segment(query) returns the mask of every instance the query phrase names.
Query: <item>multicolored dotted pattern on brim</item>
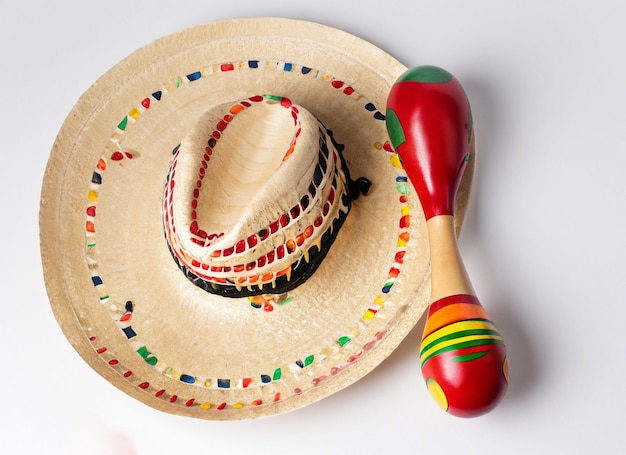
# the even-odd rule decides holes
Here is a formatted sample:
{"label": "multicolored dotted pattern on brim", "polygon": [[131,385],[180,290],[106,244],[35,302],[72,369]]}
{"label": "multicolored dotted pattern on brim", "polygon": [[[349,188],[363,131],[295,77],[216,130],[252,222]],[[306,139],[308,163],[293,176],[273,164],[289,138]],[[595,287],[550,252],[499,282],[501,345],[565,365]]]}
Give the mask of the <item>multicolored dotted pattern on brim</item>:
{"label": "multicolored dotted pattern on brim", "polygon": [[[393,264],[379,294],[368,307],[359,320],[346,330],[345,335],[331,341],[317,353],[311,353],[286,365],[281,365],[253,377],[233,378],[217,378],[193,372],[180,372],[176,368],[163,364],[140,339],[140,335],[131,326],[134,302],[126,301],[123,305],[111,303],[112,299],[99,272],[97,257],[97,229],[96,216],[99,193],[107,167],[116,162],[138,159],[134,154],[123,150],[119,144],[124,132],[140,119],[143,112],[153,107],[166,96],[186,84],[192,83],[213,74],[262,68],[299,74],[304,77],[316,77],[328,82],[329,89],[352,99],[373,115],[375,121],[385,121],[385,116],[374,104],[361,95],[350,85],[322,71],[288,62],[279,61],[248,60],[214,65],[192,73],[172,79],[143,99],[122,118],[110,139],[110,145],[95,165],[87,197],[85,230],[86,246],[86,258],[92,277],[92,282],[102,304],[109,304],[111,316],[138,355],[165,375],[187,384],[205,388],[222,389],[261,387],[281,380],[285,373],[294,373],[309,367],[319,360],[339,351],[351,342],[385,305],[388,296],[401,270],[410,236],[409,230],[411,221],[408,195],[410,187],[399,158],[389,142],[372,144],[374,148],[388,153],[391,165],[396,169],[396,188],[399,194],[400,212],[398,227],[397,247]],[[189,407],[197,406],[206,410],[240,409],[246,407],[268,404],[288,398],[276,392],[271,400],[256,399],[248,402],[197,402],[194,397],[179,397],[149,383],[135,378],[132,371],[123,365],[109,349],[99,343],[97,336],[93,335],[89,339],[97,353],[119,374],[136,387],[174,405]],[[357,361],[380,342],[399,317],[399,312],[367,342],[347,357],[346,361],[329,369],[328,373],[311,379],[310,387],[314,387]],[[275,308],[270,304],[262,304],[251,300],[252,308],[263,308],[268,312]],[[292,395],[297,395],[305,391],[297,386],[292,391]]]}

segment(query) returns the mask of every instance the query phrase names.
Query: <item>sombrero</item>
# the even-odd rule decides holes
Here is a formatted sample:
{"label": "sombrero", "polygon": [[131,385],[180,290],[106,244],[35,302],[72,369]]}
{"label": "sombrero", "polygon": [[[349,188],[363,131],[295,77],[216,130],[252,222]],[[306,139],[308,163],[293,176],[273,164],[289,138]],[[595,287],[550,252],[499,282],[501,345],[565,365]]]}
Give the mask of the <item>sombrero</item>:
{"label": "sombrero", "polygon": [[[46,286],[54,314],[68,340],[91,367],[122,391],[161,411],[207,419],[240,419],[264,416],[300,408],[344,388],[370,372],[392,352],[414,326],[429,303],[429,255],[423,211],[386,133],[384,107],[391,85],[407,68],[377,47],[347,33],[318,24],[287,19],[263,18],[226,21],[191,28],[161,39],[137,51],[108,71],[80,98],[63,125],[52,150],[42,185],[40,222],[41,250]],[[456,224],[462,221],[472,173],[467,171],[457,198]]]}

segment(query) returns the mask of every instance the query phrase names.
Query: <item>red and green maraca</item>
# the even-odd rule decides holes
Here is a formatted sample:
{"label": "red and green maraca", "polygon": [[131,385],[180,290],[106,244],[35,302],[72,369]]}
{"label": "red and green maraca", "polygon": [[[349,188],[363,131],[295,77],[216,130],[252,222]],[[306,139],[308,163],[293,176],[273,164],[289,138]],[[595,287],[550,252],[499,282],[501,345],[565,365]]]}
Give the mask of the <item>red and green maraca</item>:
{"label": "red and green maraca", "polygon": [[393,85],[387,101],[386,124],[392,144],[399,155],[409,178],[417,192],[426,217],[431,258],[431,302],[422,339],[420,357],[422,372],[429,391],[441,407],[451,414],[462,417],[478,416],[492,410],[504,396],[508,383],[508,372],[506,350],[502,337],[477,298],[459,252],[454,226],[454,202],[463,172],[470,157],[473,129],[470,106],[464,90],[455,77],[443,69],[432,66],[422,66],[408,70]]}

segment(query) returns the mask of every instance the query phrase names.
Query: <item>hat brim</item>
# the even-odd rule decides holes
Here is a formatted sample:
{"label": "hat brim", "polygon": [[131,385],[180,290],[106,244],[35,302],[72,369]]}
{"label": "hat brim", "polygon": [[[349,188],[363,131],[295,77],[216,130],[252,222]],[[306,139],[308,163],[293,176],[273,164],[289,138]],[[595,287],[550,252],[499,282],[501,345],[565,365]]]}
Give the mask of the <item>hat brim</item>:
{"label": "hat brim", "polygon": [[[422,208],[388,140],[383,114],[387,95],[395,79],[407,69],[382,50],[350,34],[318,24],[286,19],[262,18],[225,21],[192,28],[158,40],[134,53],[102,76],[80,99],[64,123],[51,152],[42,187],[40,225],[42,259],[47,290],[55,316],[70,343],[93,369],[126,393],[151,406],[170,413],[218,420],[260,417],[299,408],[341,390],[371,371],[397,347],[423,314],[429,299],[429,252]],[[370,192],[357,200],[323,263],[309,280],[278,300],[268,288],[266,300],[229,299],[207,293],[187,280],[173,261],[164,238],[161,214],[163,191],[174,148],[197,119],[212,106],[267,93],[288,98],[310,111],[334,133],[335,140],[345,145],[344,156],[353,177],[365,176],[373,183]],[[467,169],[457,197],[456,221],[461,226],[473,169]]]}

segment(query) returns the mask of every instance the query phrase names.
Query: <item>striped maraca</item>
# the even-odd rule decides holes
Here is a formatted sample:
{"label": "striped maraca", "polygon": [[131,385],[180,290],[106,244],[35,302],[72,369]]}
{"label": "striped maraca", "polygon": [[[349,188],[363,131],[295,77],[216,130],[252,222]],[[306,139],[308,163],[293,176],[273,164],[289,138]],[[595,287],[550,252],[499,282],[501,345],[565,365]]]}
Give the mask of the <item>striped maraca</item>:
{"label": "striped maraca", "polygon": [[386,120],[390,138],[420,199],[427,222],[431,259],[431,302],[422,340],[420,358],[423,375],[429,391],[443,409],[456,416],[469,417],[481,415],[493,409],[504,395],[508,380],[506,350],[501,336],[476,297],[459,252],[454,227],[454,199],[466,164],[469,159],[473,130],[471,112],[465,92],[457,80],[445,70],[430,65],[411,69],[402,75],[392,87],[387,104]]}

